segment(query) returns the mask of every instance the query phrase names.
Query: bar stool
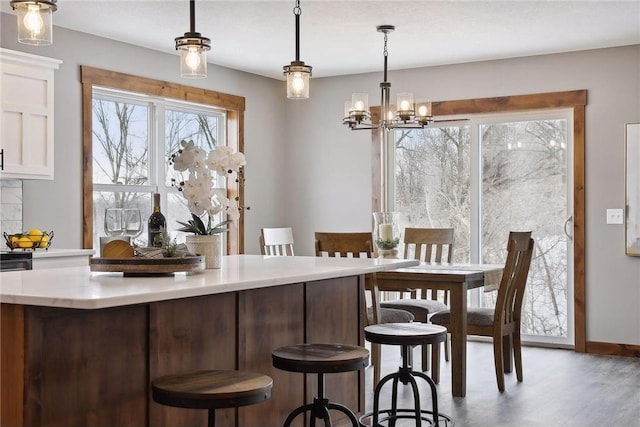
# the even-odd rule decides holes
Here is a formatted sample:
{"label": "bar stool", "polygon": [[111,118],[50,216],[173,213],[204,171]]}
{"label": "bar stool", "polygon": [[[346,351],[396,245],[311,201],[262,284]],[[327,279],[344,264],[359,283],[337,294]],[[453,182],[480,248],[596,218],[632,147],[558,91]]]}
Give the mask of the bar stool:
{"label": "bar stool", "polygon": [[363,347],[341,344],[300,344],[281,347],[272,352],[273,366],[279,369],[292,372],[313,373],[318,374],[317,395],[311,403],[299,407],[290,413],[282,426],[288,427],[298,415],[310,410],[310,425],[315,426],[315,419],[323,419],[325,427],[332,426],[329,410],[336,410],[346,414],[354,427],[359,427],[358,420],[353,412],[344,405],[330,401],[325,395],[325,378],[323,374],[356,371],[365,368],[369,363],[369,351]]}
{"label": "bar stool", "polygon": [[163,376],[152,381],[152,394],[154,401],[161,404],[174,407],[202,409],[208,409],[208,427],[215,427],[215,409],[246,406],[262,402],[271,396],[273,380],[268,376],[251,372],[226,370],[206,370],[182,374]]}
{"label": "bar stool", "polygon": [[[410,358],[412,346],[431,344],[438,345],[446,339],[447,329],[438,325],[415,322],[411,323],[392,323],[371,325],[365,327],[365,338],[372,343],[401,346],[402,364],[398,371],[385,376],[375,387],[373,411],[360,417],[360,425],[378,427],[383,422],[389,422],[388,426],[395,426],[396,420],[401,419],[414,419],[417,427],[426,425],[431,426],[447,427],[454,426],[453,420],[448,416],[438,412],[436,385],[433,380],[421,371],[414,371],[411,365]],[[398,408],[398,395],[399,381],[404,385],[411,384],[414,400],[414,409]],[[432,401],[432,411],[421,409],[419,392],[416,377],[424,379],[430,385]],[[379,405],[380,393],[383,386],[393,379],[391,409],[380,409]],[[371,425],[365,422],[368,418],[372,418]],[[423,425],[423,421],[429,423]]]}

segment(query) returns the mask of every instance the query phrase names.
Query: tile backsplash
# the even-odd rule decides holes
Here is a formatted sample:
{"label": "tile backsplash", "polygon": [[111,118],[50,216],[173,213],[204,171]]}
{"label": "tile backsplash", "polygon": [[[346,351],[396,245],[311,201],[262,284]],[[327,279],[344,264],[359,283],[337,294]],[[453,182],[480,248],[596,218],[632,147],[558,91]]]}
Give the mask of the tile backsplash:
{"label": "tile backsplash", "polygon": [[[22,211],[23,191],[22,180],[6,180],[0,180],[0,237],[6,232],[8,234],[14,234],[22,231]],[[1,237],[0,242],[5,241]]]}

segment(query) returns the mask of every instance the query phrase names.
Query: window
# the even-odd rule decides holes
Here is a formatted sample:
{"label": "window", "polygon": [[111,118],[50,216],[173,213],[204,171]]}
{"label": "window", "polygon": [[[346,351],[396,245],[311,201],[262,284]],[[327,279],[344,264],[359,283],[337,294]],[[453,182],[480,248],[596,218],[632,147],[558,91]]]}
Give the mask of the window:
{"label": "window", "polygon": [[[132,235],[139,244],[146,244],[146,221],[151,211],[151,193],[161,193],[162,209],[172,235],[180,240],[176,220],[188,220],[190,216],[184,200],[170,182],[172,178],[180,181],[181,177],[169,164],[169,156],[177,151],[181,140],[190,140],[207,150],[219,145],[228,145],[243,151],[242,131],[244,98],[185,86],[91,68],[82,66],[84,125],[83,146],[84,166],[84,247],[95,247],[99,236],[121,234]],[[243,222],[241,218],[226,236],[228,253],[243,253]],[[218,178],[217,187],[226,188],[229,197],[239,197],[242,205],[243,192],[237,183]],[[112,225],[112,208],[128,220],[118,220],[118,225]],[[131,224],[119,230],[120,224]]]}
{"label": "window", "polygon": [[[186,203],[172,184],[172,178],[179,182],[185,178],[168,164],[171,154],[177,152],[181,140],[191,140],[206,151],[225,143],[224,133],[225,113],[221,110],[198,104],[184,103],[132,93],[94,87],[93,92],[93,207],[93,247],[96,249],[99,236],[125,234],[143,246],[147,243],[145,220],[151,213],[151,193],[156,192],[161,193],[162,207],[171,235],[181,242],[183,233],[174,231],[177,226],[176,220],[187,221],[190,217]],[[121,214],[120,226],[109,217],[106,212]],[[226,183],[221,180],[214,185],[224,189]]]}
{"label": "window", "polygon": [[[490,209],[505,215],[513,215],[499,199],[491,199],[489,182],[509,170],[512,186],[503,188],[503,198],[508,194],[527,198],[526,192],[535,190],[535,196],[546,197],[558,193],[560,186],[569,191],[553,205],[544,205],[545,212],[532,211],[531,215],[558,213],[563,202],[572,215],[560,224],[545,224],[556,240],[549,238],[538,239],[536,243],[545,245],[535,251],[550,255],[563,248],[564,230],[571,236],[566,243],[573,252],[567,252],[565,258],[573,263],[559,264],[555,270],[543,264],[541,275],[533,275],[534,282],[560,284],[555,294],[559,300],[543,293],[539,301],[548,309],[558,326],[567,321],[565,327],[549,327],[554,323],[531,317],[529,326],[547,336],[574,334],[575,350],[584,352],[586,348],[585,326],[584,203],[585,186],[584,161],[584,135],[586,90],[440,102],[432,103],[435,116],[473,117],[484,121],[470,121],[459,126],[432,126],[413,135],[398,132],[395,136],[407,153],[396,153],[395,147],[387,147],[386,156],[391,162],[388,169],[404,175],[395,184],[391,181],[382,182],[381,171],[374,169],[373,194],[378,195],[381,188],[387,188],[389,200],[394,200],[394,190],[399,209],[410,209],[412,219],[420,227],[455,226],[457,252],[461,243],[468,246],[469,261],[493,262],[487,232],[470,232],[480,229],[482,221],[487,222]],[[425,185],[422,190],[414,189],[412,197],[418,195],[418,199],[412,203],[406,196],[406,185],[418,179]],[[373,159],[378,163],[382,152],[381,134],[373,131]],[[525,113],[534,116],[529,118],[516,117],[502,118],[494,123],[486,114]],[[563,304],[562,298],[575,303],[575,312],[555,310],[556,304]],[[442,185],[454,177],[459,185],[454,192],[441,191]],[[460,242],[457,225],[468,226],[470,237]],[[537,113],[562,110],[569,113],[563,117],[545,117]],[[573,291],[562,287],[563,268],[569,282],[573,282]],[[422,173],[407,173],[401,170],[411,164],[422,169]],[[522,167],[528,168],[529,173],[544,172],[531,179],[518,175],[525,172]],[[566,132],[566,140],[548,135],[558,130]],[[380,200],[374,196],[372,207],[374,211],[380,210]],[[429,147],[425,154],[412,151],[421,145]],[[396,164],[393,155],[398,156],[397,171],[392,166]],[[509,150],[508,138],[516,142]],[[537,169],[528,161],[537,162],[541,167]],[[389,174],[387,180],[398,179],[394,174]],[[557,169],[542,169],[556,164]],[[500,167],[499,175],[490,172]],[[465,150],[469,150],[467,166]],[[460,154],[456,161],[454,149]],[[479,296],[474,303],[482,304]],[[559,343],[552,337],[550,342]],[[420,205],[429,204],[429,209]]]}
{"label": "window", "polygon": [[[455,231],[455,262],[504,263],[506,237],[509,230],[531,230],[537,244],[530,270],[523,307],[522,332],[547,341],[571,345],[569,331],[571,307],[567,298],[570,293],[567,268],[570,264],[570,242],[563,227],[570,214],[567,197],[571,181],[567,168],[570,153],[568,141],[572,138],[567,125],[571,120],[571,110],[548,110],[540,113],[500,114],[471,118],[465,125],[449,126],[431,126],[425,129],[396,132],[395,157],[395,209],[406,214],[406,227],[452,227]],[[495,292],[476,294],[475,305],[494,307]]]}

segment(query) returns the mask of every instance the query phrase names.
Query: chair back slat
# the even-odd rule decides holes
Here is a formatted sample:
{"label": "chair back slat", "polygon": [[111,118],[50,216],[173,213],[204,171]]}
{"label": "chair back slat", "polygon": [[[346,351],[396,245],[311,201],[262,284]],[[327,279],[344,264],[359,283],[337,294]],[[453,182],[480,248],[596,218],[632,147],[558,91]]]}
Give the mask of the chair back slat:
{"label": "chair back slat", "polygon": [[533,253],[534,241],[531,237],[531,232],[510,232],[507,250],[507,257],[496,301],[494,316],[496,321],[505,324],[519,321],[522,303],[532,256]]}
{"label": "chair back slat", "polygon": [[453,262],[454,228],[405,228],[404,235],[404,257],[414,259],[425,262]]}
{"label": "chair back slat", "polygon": [[262,255],[281,256],[294,256],[294,244],[292,228],[290,227],[285,227],[281,228],[262,228],[259,238],[261,251]]}
{"label": "chair back slat", "polygon": [[370,258],[373,252],[372,235],[370,232],[315,232],[315,239],[316,256],[343,257],[363,257]]}
{"label": "chair back slat", "polygon": [[[350,257],[357,258],[362,257],[371,258],[373,253],[372,232],[315,232],[315,246],[316,256],[335,257]],[[380,300],[380,292],[378,288],[375,273],[365,275],[365,288],[371,293],[371,304],[373,311],[373,324],[377,324],[381,318],[381,313],[379,304]]]}

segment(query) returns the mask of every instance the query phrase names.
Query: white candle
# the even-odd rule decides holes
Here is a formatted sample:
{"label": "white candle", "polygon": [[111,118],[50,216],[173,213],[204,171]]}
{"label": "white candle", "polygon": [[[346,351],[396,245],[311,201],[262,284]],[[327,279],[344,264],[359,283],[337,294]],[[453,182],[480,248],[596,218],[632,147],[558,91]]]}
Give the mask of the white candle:
{"label": "white candle", "polygon": [[380,224],[379,227],[379,236],[380,240],[385,241],[392,241],[393,239],[393,228],[392,224]]}

